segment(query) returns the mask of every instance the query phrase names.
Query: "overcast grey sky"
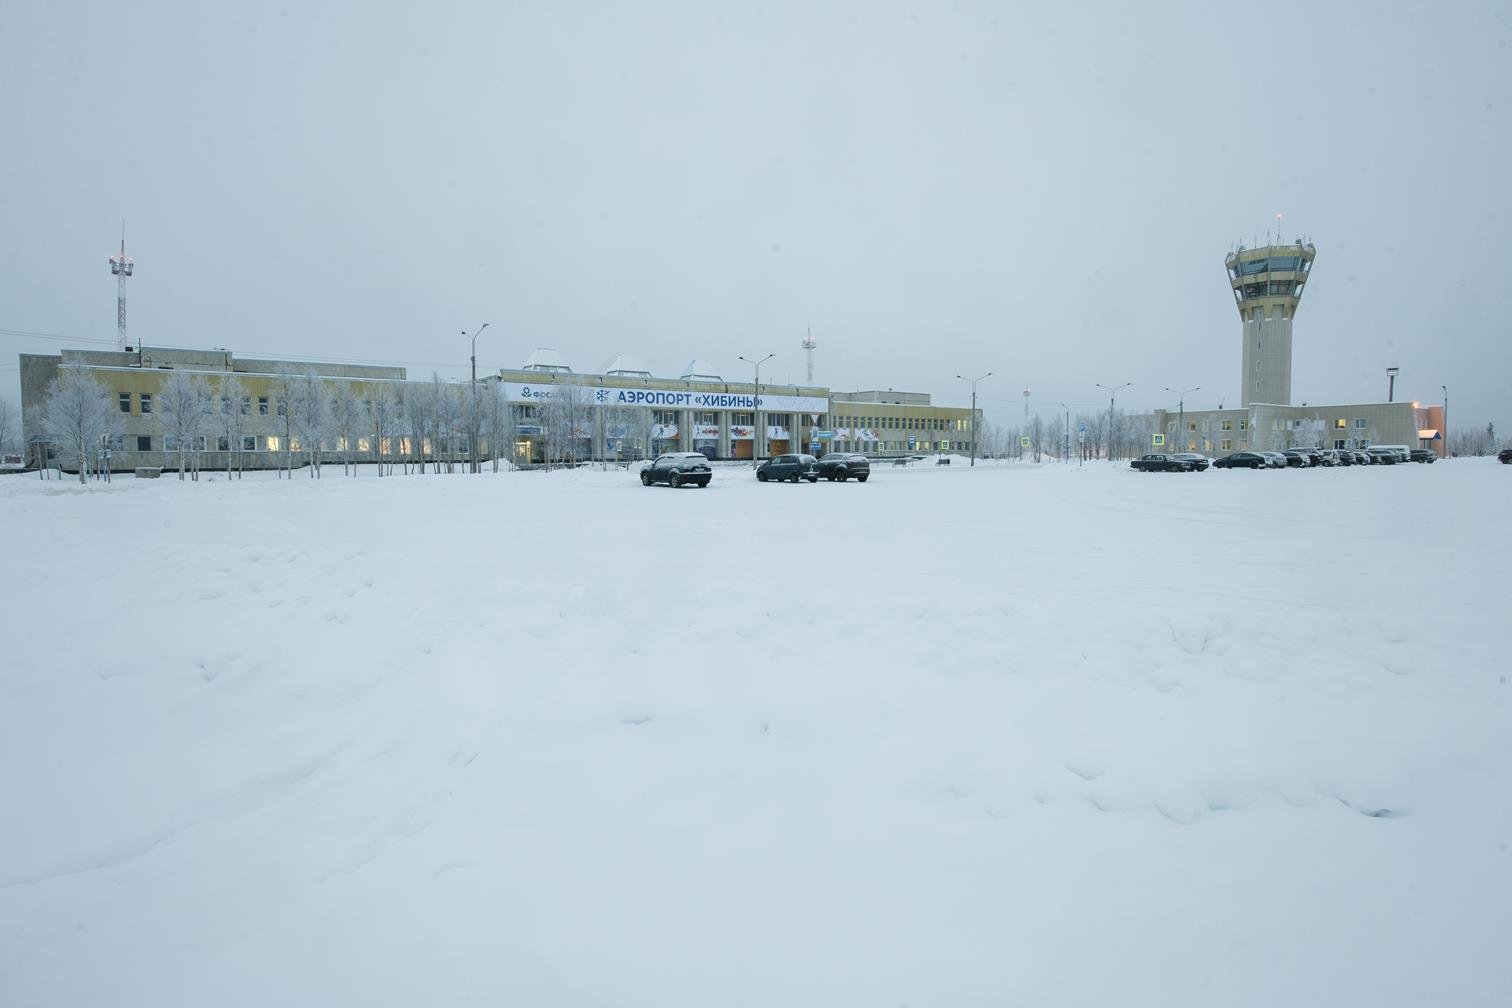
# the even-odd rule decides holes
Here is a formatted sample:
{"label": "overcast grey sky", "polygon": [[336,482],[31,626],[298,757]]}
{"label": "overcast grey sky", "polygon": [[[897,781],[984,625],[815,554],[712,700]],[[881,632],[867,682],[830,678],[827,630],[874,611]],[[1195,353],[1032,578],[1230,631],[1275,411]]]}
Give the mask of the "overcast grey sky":
{"label": "overcast grey sky", "polygon": [[[491,321],[479,344],[479,370],[521,365],[534,346],[558,347],[577,370],[598,370],[617,352],[638,355],[662,376],[704,357],[731,379],[750,376],[737,357],[776,353],[763,379],[802,381],[804,327],[819,340],[815,381],[842,390],[893,386],[964,403],[968,390],[954,375],[996,372],[981,388],[991,419],[1015,423],[1027,382],[1037,406],[1106,404],[1095,383],[1135,383],[1120,401],[1134,408],[1174,404],[1162,388],[1200,386],[1189,407],[1238,403],[1240,327],[1221,261],[1236,242],[1251,244],[1284,212],[1284,236],[1311,235],[1319,252],[1295,329],[1295,401],[1380,401],[1388,365],[1400,365],[1399,396],[1434,401],[1450,386],[1452,426],[1512,423],[1512,281],[1505,229],[1512,224],[1512,3],[1334,5],[891,3],[380,4],[9,3],[0,9],[0,329],[113,341],[116,291],[107,266],[123,217],[138,273],[128,287],[129,332],[150,344],[406,363],[416,376],[466,374],[468,330]],[[0,334],[0,389],[15,397],[17,352],[56,352],[61,343]]]}

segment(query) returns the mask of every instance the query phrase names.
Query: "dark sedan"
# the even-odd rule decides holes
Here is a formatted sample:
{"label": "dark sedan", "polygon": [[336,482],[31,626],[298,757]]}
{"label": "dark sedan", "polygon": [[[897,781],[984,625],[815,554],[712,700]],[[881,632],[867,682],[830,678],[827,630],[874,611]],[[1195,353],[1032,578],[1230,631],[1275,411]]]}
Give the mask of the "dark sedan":
{"label": "dark sedan", "polygon": [[869,460],[865,455],[844,453],[829,453],[819,460],[815,469],[819,476],[832,481],[846,481],[853,478],[860,482],[864,482],[869,478],[870,472]]}
{"label": "dark sedan", "polygon": [[1212,463],[1214,468],[1239,468],[1262,469],[1269,467],[1267,459],[1257,453],[1249,452],[1236,452],[1218,459]]}
{"label": "dark sedan", "polygon": [[1188,472],[1195,471],[1197,467],[1193,462],[1170,455],[1156,454],[1147,454],[1131,461],[1130,466],[1136,470],[1146,472]]}
{"label": "dark sedan", "polygon": [[660,482],[674,489],[688,482],[700,488],[707,487],[712,477],[712,471],[707,457],[699,453],[668,453],[660,456],[643,468],[640,474],[641,483],[647,487]]}
{"label": "dark sedan", "polygon": [[756,468],[756,478],[761,482],[786,480],[795,483],[805,479],[812,483],[818,482],[818,474],[816,468],[818,460],[814,456],[805,454],[784,454],[774,456],[763,462]]}
{"label": "dark sedan", "polygon": [[1204,471],[1209,468],[1210,460],[1204,455],[1194,452],[1176,452],[1171,457],[1176,459],[1188,461],[1192,463],[1197,471]]}

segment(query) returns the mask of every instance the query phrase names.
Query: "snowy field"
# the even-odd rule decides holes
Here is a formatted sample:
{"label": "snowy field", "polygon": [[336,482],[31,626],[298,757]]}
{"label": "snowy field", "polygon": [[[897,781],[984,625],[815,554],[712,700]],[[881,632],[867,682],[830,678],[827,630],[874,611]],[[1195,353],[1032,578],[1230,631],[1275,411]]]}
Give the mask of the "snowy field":
{"label": "snowy field", "polygon": [[1509,643],[1512,466],[1465,462],[1311,471],[1136,475],[1124,465],[879,468],[869,484],[757,485],[746,469],[720,468],[710,489],[644,489],[625,471],[342,479],[338,466],[320,480],[48,482],[0,478],[6,550],[0,725],[0,1006],[722,1006],[1506,1005],[1512,1002],[1512,647]]}

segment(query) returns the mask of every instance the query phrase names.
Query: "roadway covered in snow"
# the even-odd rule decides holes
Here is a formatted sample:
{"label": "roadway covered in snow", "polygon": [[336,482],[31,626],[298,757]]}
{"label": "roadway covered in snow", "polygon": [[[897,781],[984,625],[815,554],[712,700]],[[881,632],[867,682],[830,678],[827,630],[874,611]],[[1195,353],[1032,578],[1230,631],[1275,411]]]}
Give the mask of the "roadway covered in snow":
{"label": "roadway covered in snow", "polygon": [[1505,518],[1512,468],[1481,461],[1314,471],[1135,474],[1122,465],[964,466],[877,470],[869,484],[758,485],[744,468],[719,468],[710,489],[645,489],[626,471],[307,479],[90,484],[3,478],[5,656],[0,695],[0,1005],[464,1005],[611,1006],[1505,1004],[1512,1000],[1504,943],[1512,927],[1512,688],[1506,639],[1512,536]]}

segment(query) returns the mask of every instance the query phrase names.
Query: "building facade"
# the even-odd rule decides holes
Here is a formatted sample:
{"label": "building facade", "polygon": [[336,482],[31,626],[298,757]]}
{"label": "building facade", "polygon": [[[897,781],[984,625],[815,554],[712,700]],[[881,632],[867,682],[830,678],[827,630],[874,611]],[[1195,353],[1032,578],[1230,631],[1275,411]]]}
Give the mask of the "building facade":
{"label": "building facade", "polygon": [[[288,383],[312,373],[327,386],[346,385],[359,401],[372,402],[381,386],[406,382],[406,369],[355,364],[299,362],[237,357],[230,351],[143,347],[130,351],[63,350],[57,355],[20,355],[23,439],[33,447],[33,465],[55,457],[46,445],[41,420],[50,383],[65,369],[82,370],[107,390],[118,432],[109,446],[111,469],[178,466],[180,453],[160,422],[163,391],[173,373],[186,372],[205,377],[215,400],[211,407],[224,416],[235,410],[235,424],[210,423],[189,449],[204,469],[242,468],[247,469],[276,468],[285,463],[285,452],[300,449],[290,426]],[[228,377],[239,381],[238,403],[223,394]],[[371,451],[365,437],[363,446],[351,445],[352,450]]]}
{"label": "building facade", "polygon": [[698,451],[714,459],[746,460],[793,452],[821,454],[836,450],[894,457],[921,451],[971,451],[972,432],[980,427],[980,410],[973,425],[972,410],[932,405],[928,393],[871,392],[835,393],[824,387],[780,385],[726,380],[708,361],[692,360],[678,378],[659,378],[622,356],[602,373],[576,373],[555,350],[537,349],[522,368],[499,370],[497,378],[513,413],[515,461],[526,462],[561,457],[564,448],[579,458],[621,458],[649,456],[674,451]]}

